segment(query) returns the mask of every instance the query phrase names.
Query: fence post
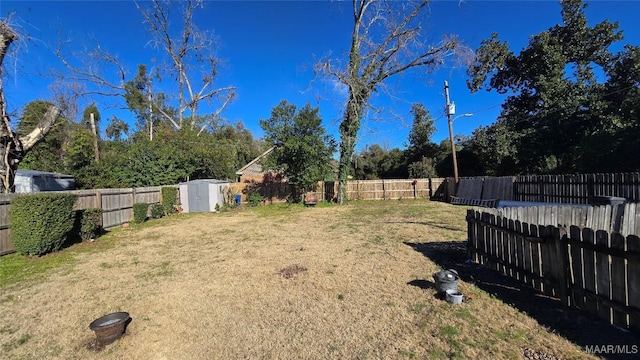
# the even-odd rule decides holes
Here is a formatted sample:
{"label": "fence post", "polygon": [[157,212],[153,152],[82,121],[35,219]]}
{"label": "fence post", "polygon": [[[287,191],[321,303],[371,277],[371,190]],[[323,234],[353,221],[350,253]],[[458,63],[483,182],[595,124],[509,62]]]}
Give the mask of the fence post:
{"label": "fence post", "polygon": [[383,200],[386,200],[386,196],[385,185],[384,179],[382,179],[382,190]]}
{"label": "fence post", "polygon": [[549,225],[546,230],[547,240],[551,242],[550,250],[549,253],[551,264],[556,264],[551,266],[552,274],[557,282],[557,289],[558,291],[556,295],[561,301],[564,306],[569,306],[569,289],[571,285],[570,283],[568,274],[569,270],[569,260],[567,234],[567,229],[564,227],[557,227]]}
{"label": "fence post", "polygon": [[468,230],[467,228],[468,235],[467,246],[467,250],[468,258],[472,260],[477,263],[478,261],[476,249],[477,249],[477,228],[478,224],[474,221],[475,219],[475,211],[472,209],[468,209],[466,217]]}
{"label": "fence post", "polygon": [[[95,195],[95,204],[97,205],[94,207],[102,210],[103,209],[102,204],[102,195],[100,191],[98,190],[96,190]],[[100,227],[103,227],[104,223],[104,218],[103,220],[104,215],[104,211],[102,211],[100,218]]]}
{"label": "fence post", "polygon": [[536,176],[533,178],[537,178],[538,184],[538,201],[540,202],[544,202],[544,175],[542,176]]}

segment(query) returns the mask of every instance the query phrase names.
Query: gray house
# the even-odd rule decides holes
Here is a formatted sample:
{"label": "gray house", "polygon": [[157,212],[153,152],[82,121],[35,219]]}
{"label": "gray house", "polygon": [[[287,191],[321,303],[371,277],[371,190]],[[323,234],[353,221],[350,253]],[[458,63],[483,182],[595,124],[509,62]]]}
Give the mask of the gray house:
{"label": "gray house", "polygon": [[19,169],[16,171],[15,182],[15,193],[27,193],[47,191],[54,191],[75,190],[75,179],[70,175],[33,170]]}

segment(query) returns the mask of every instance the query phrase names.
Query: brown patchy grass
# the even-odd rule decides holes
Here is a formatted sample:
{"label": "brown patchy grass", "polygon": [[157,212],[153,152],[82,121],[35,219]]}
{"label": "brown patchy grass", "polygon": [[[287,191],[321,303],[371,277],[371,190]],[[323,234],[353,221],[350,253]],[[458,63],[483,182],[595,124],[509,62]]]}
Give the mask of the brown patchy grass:
{"label": "brown patchy grass", "polygon": [[[333,359],[474,358],[521,359],[524,347],[568,359],[589,358],[577,346],[547,330],[529,317],[466,282],[458,287],[473,300],[453,306],[437,298],[433,287],[423,286],[440,267],[409,244],[465,240],[465,208],[427,201],[388,201],[313,208],[279,205],[214,214],[185,214],[155,221],[139,227],[119,229],[100,239],[112,245],[99,251],[78,251],[74,261],[50,271],[46,277],[0,287],[0,358],[23,359],[78,359],[95,358],[118,359]],[[114,311],[128,311],[133,319],[124,337],[98,352],[90,348],[95,335],[87,327],[93,319]],[[64,251],[74,252],[82,243]]]}

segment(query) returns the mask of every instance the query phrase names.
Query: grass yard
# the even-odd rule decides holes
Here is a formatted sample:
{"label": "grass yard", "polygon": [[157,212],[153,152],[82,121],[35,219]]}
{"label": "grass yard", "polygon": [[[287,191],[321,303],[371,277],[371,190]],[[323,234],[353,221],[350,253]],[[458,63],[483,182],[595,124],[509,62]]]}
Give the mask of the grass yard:
{"label": "grass yard", "polygon": [[[315,208],[281,205],[246,208],[218,214],[184,214],[128,228],[117,229],[93,243],[77,244],[59,253],[39,258],[22,260],[16,254],[0,258],[0,358],[15,359],[242,359],[522,359],[528,351],[571,360],[590,358],[581,347],[552,332],[536,320],[469,282],[461,282],[459,288],[472,299],[460,305],[451,305],[435,296],[431,275],[449,261],[465,259],[462,242],[466,237],[465,208],[435,202],[406,200],[402,201],[355,202],[345,206],[327,205]],[[95,336],[88,326],[93,319],[114,311],[128,311],[133,319],[123,338],[99,351],[91,346]]]}

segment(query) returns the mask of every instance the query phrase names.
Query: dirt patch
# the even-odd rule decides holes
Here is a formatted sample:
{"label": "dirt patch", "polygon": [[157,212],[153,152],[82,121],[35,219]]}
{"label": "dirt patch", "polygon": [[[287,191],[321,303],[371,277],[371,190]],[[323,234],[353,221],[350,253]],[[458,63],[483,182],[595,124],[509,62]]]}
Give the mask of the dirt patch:
{"label": "dirt patch", "polygon": [[[523,358],[525,348],[564,359],[594,358],[577,345],[539,324],[536,319],[484,290],[467,276],[458,287],[473,300],[454,306],[438,298],[430,275],[442,268],[447,259],[464,260],[464,254],[457,251],[432,254],[415,244],[438,246],[451,250],[466,237],[465,208],[423,201],[379,201],[331,207],[271,206],[219,214],[181,215],[111,232],[117,244],[102,252],[79,254],[76,263],[52,272],[45,280],[19,283],[0,289],[0,311],[7,320],[0,325],[0,358],[30,358],[75,359],[95,358],[138,359],[184,358],[189,359],[250,359],[481,358]],[[115,311],[128,311],[133,319],[122,338],[98,352],[86,346],[95,338],[88,326],[93,319]]]}
{"label": "dirt patch", "polygon": [[289,279],[294,277],[299,273],[307,271],[307,268],[303,266],[295,264],[282,269],[278,272],[281,276],[287,279]]}

